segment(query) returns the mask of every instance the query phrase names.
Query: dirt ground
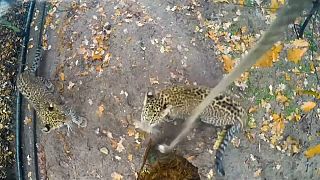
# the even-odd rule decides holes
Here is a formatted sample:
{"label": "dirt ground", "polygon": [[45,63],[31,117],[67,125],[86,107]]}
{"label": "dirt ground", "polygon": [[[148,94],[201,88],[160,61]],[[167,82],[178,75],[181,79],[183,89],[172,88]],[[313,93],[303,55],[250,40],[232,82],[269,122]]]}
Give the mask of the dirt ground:
{"label": "dirt ground", "polygon": [[[142,158],[146,145],[142,133],[134,129],[133,120],[140,120],[140,112],[144,94],[149,86],[159,89],[175,84],[196,84],[214,87],[223,76],[223,70],[221,62],[216,59],[216,45],[202,33],[195,30],[206,19],[212,19],[223,22],[231,21],[235,16],[236,12],[239,8],[242,14],[238,23],[246,24],[253,33],[258,33],[268,27],[260,10],[240,7],[232,4],[216,4],[209,1],[193,1],[185,0],[177,1],[149,0],[107,1],[101,2],[93,0],[88,0],[79,4],[66,2],[58,4],[53,3],[48,16],[53,21],[47,28],[48,43],[44,58],[46,64],[42,66],[40,74],[52,80],[68,104],[72,105],[79,113],[88,119],[88,126],[84,128],[73,127],[73,132],[70,136],[66,136],[67,128],[62,128],[49,134],[43,134],[39,132],[38,144],[41,150],[45,155],[45,169],[49,179],[115,179],[121,176],[125,179],[135,179],[136,172],[140,169]],[[248,141],[243,133],[238,136],[241,141],[240,146],[236,148],[231,145],[226,151],[225,162],[226,179],[319,179],[320,156],[315,157],[307,161],[302,152],[291,156],[271,148],[269,144],[261,140],[257,140],[253,143]],[[215,179],[213,145],[217,136],[215,128],[201,124],[176,148],[179,153],[190,158],[192,163],[199,168],[199,174],[204,179]],[[309,144],[304,128],[306,120],[300,123],[287,126],[285,132],[298,138],[304,143]],[[170,124],[162,127],[165,133],[170,134],[178,131],[175,125]],[[310,133],[314,133],[320,128],[319,124],[314,120],[307,124],[312,126]],[[261,79],[257,75],[257,81],[268,85],[274,79],[265,77]],[[245,107],[249,107],[251,101],[243,99]],[[255,178],[255,173],[259,169],[263,170]],[[182,8],[178,10],[173,9],[175,5]],[[306,118],[318,118],[314,114]],[[311,144],[317,144],[319,138]],[[96,51],[95,56],[90,53]],[[101,149],[108,149],[102,153]]]}

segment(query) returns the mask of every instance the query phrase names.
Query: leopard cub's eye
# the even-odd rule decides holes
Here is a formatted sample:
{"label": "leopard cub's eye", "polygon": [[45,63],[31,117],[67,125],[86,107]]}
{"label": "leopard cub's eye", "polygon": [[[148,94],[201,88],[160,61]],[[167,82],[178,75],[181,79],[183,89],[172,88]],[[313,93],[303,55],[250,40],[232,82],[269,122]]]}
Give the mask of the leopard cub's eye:
{"label": "leopard cub's eye", "polygon": [[53,111],[54,109],[53,104],[50,103],[49,107],[48,108],[49,111]]}

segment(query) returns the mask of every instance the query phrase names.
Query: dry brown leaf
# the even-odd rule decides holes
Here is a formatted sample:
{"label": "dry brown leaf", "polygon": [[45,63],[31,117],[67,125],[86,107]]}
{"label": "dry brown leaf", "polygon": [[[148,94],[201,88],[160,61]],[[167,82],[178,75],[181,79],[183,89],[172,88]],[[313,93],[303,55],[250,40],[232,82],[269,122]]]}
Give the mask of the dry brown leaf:
{"label": "dry brown leaf", "polygon": [[135,132],[135,128],[131,127],[129,127],[127,132],[129,137],[134,136],[136,131]]}
{"label": "dry brown leaf", "polygon": [[151,85],[158,84],[159,84],[158,78],[154,78],[152,77],[150,78],[149,78]]}
{"label": "dry brown leaf", "polygon": [[290,81],[291,79],[290,75],[287,73],[285,73],[285,80]]}
{"label": "dry brown leaf", "polygon": [[308,147],[308,151],[307,149],[304,154],[307,158],[311,158],[315,156],[320,154],[320,144],[317,145],[309,148]]}
{"label": "dry brown leaf", "polygon": [[60,80],[63,81],[65,80],[65,77],[64,73],[60,73],[59,76]]}
{"label": "dry brown leaf", "polygon": [[258,170],[254,172],[254,177],[258,177],[261,176],[262,169],[260,167]]}
{"label": "dry brown leaf", "polygon": [[209,31],[208,33],[208,37],[211,39],[216,42],[218,39],[218,38],[214,31]]}
{"label": "dry brown leaf", "polygon": [[[30,117],[26,116],[24,120],[24,124],[27,125],[29,125],[32,121],[32,119]],[[1,127],[0,129],[2,129]]]}
{"label": "dry brown leaf", "polygon": [[230,57],[226,55],[222,55],[222,60],[224,64],[224,69],[227,73],[231,72],[235,64],[235,60],[234,62]]}
{"label": "dry brown leaf", "polygon": [[133,159],[133,155],[132,154],[128,154],[128,159],[130,163]]}
{"label": "dry brown leaf", "polygon": [[261,57],[255,65],[257,67],[264,68],[268,67],[272,67],[274,62],[278,61],[279,55],[283,48],[283,44],[281,43],[279,43],[275,45]]}
{"label": "dry brown leaf", "polygon": [[253,113],[256,112],[258,107],[257,106],[254,106],[250,107],[248,111],[249,113]]}
{"label": "dry brown leaf", "polygon": [[114,172],[111,174],[112,180],[122,180],[123,178],[124,177],[120,174],[116,172]]}
{"label": "dry brown leaf", "polygon": [[283,118],[279,115],[278,114],[274,114],[272,115],[274,123],[274,124],[273,128],[274,132],[278,135],[282,134],[285,126],[284,127],[284,122]]}
{"label": "dry brown leaf", "polygon": [[104,57],[100,54],[93,54],[92,59],[95,60],[102,60],[103,58]]}
{"label": "dry brown leaf", "polygon": [[311,101],[307,101],[309,102],[304,102],[302,106],[301,104],[301,110],[305,111],[303,112],[308,112],[312,110],[316,105],[316,103]]}
{"label": "dry brown leaf", "polygon": [[98,108],[97,113],[99,117],[102,117],[104,110],[105,110],[104,105],[101,104]]}
{"label": "dry brown leaf", "polygon": [[123,142],[125,139],[121,137],[120,136],[120,140],[117,144],[116,151],[121,152],[125,149],[125,148],[122,143],[123,143]]}

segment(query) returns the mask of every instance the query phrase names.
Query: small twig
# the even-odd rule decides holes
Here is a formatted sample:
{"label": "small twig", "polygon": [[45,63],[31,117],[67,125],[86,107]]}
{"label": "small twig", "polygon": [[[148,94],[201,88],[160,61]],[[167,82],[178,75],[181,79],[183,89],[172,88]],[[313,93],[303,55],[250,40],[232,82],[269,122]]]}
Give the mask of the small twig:
{"label": "small twig", "polygon": [[317,0],[313,2],[313,6],[309,14],[305,20],[303,24],[299,30],[297,37],[299,39],[303,37],[303,34],[305,29],[307,25],[311,19],[312,17],[316,12],[320,6],[320,0]]}

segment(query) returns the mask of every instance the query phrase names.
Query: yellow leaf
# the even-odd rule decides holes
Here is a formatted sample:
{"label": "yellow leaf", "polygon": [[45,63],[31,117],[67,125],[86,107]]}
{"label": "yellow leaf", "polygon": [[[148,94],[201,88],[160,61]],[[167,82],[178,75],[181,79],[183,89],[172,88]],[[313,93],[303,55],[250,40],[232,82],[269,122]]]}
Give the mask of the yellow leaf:
{"label": "yellow leaf", "polygon": [[111,174],[112,180],[122,180],[123,178],[124,177],[120,174],[116,172],[114,172]]}
{"label": "yellow leaf", "polygon": [[136,129],[132,128],[129,127],[127,132],[129,137],[130,137],[135,135],[135,130]]}
{"label": "yellow leaf", "polygon": [[104,105],[100,105],[98,108],[98,109],[97,113],[99,117],[102,117],[102,115],[105,109],[104,110]]}
{"label": "yellow leaf", "polygon": [[288,60],[293,62],[297,64],[301,59],[301,58],[308,49],[306,48],[298,49],[300,48],[291,48],[293,49],[289,49],[287,53],[287,56]]}
{"label": "yellow leaf", "polygon": [[208,33],[208,37],[213,40],[216,41],[218,39],[214,31],[209,31]]}
{"label": "yellow leaf", "polygon": [[280,93],[278,93],[276,97],[276,100],[281,103],[285,103],[288,99],[288,98]]}
{"label": "yellow leaf", "polygon": [[261,57],[255,65],[257,67],[261,67],[263,68],[268,67],[272,67],[273,63],[274,62],[278,61],[279,55],[282,49],[283,49],[283,45],[280,43],[279,43],[275,45]]}
{"label": "yellow leaf", "polygon": [[231,72],[235,64],[235,60],[234,62],[230,57],[226,55],[222,55],[222,59],[224,64],[224,69],[227,73]]}
{"label": "yellow leaf", "polygon": [[94,59],[92,60],[102,60],[103,58],[103,56],[99,54],[93,54],[92,58]]}
{"label": "yellow leaf", "polygon": [[309,45],[308,41],[307,41],[303,39],[297,39],[293,41],[292,40],[292,45],[296,47],[308,47]]}
{"label": "yellow leaf", "polygon": [[272,13],[276,12],[279,7],[279,6],[284,4],[284,0],[271,0],[271,6],[270,4],[271,11]]}
{"label": "yellow leaf", "polygon": [[287,56],[288,60],[294,62],[294,63],[298,63],[301,59],[302,57],[308,49],[309,45],[309,44],[306,40],[300,39],[298,39],[291,42],[291,44],[292,48],[288,49]]}
{"label": "yellow leaf", "polygon": [[64,73],[60,73],[59,76],[60,80],[63,81],[65,80],[65,77]]}
{"label": "yellow leaf", "polygon": [[280,119],[280,116],[277,114],[272,114],[272,118],[275,122],[276,121]]}
{"label": "yellow leaf", "polygon": [[307,101],[309,102],[304,102],[302,106],[301,104],[301,108],[304,112],[308,112],[312,110],[316,105],[316,103],[311,101]]}
{"label": "yellow leaf", "polygon": [[290,81],[291,79],[290,75],[289,74],[285,72],[285,80]]}
{"label": "yellow leaf", "polygon": [[250,107],[248,111],[249,113],[253,113],[257,111],[257,106],[253,106],[251,107]]}
{"label": "yellow leaf", "polygon": [[270,128],[268,124],[264,124],[263,126],[262,124],[261,131],[263,132],[267,132]]}
{"label": "yellow leaf", "polygon": [[305,151],[304,155],[308,158],[311,158],[315,156],[315,155],[319,155],[320,153],[320,144],[317,145],[309,148],[307,149],[309,150]]}
{"label": "yellow leaf", "polygon": [[307,90],[297,89],[296,91],[299,95],[303,95],[303,94],[307,95],[311,95],[318,99],[320,99],[320,92],[316,92],[312,90]]}

